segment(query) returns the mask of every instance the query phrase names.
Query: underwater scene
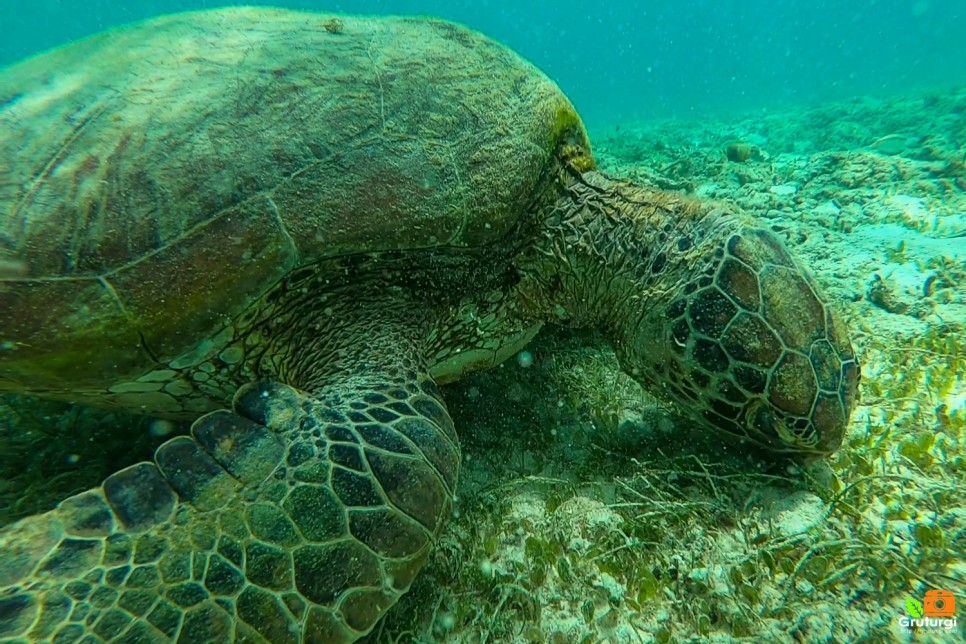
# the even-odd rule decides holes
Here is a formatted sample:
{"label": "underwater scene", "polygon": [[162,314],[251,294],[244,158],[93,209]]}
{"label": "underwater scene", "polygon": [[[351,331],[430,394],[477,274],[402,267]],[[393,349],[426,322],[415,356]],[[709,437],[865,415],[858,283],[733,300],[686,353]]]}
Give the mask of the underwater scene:
{"label": "underwater scene", "polygon": [[0,0],[0,642],[627,644],[660,642],[966,642],[966,4],[955,0],[616,0],[612,3],[409,0],[308,0],[252,6],[194,0]]}

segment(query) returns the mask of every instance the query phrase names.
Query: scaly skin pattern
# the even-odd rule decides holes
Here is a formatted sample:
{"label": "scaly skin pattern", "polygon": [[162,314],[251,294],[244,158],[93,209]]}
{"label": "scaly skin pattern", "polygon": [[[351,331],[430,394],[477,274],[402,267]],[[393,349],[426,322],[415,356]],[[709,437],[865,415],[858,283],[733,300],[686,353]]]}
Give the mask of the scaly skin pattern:
{"label": "scaly skin pattern", "polygon": [[646,388],[691,412],[700,422],[732,438],[798,457],[820,457],[834,451],[841,443],[856,396],[860,370],[843,323],[822,300],[813,278],[793,259],[776,235],[761,223],[725,205],[707,203],[609,178],[593,170],[563,181],[560,199],[550,208],[538,242],[518,260],[522,277],[519,300],[529,316],[600,329],[610,340],[624,369]]}
{"label": "scaly skin pattern", "polygon": [[[548,172],[547,188],[531,201],[533,229],[521,229],[502,243],[473,255],[445,250],[357,257],[344,266],[291,275],[236,322],[246,372],[263,380],[240,388],[229,411],[216,411],[195,421],[191,437],[174,438],[159,449],[153,463],[141,463],[109,477],[101,487],[65,500],[57,509],[0,531],[0,638],[36,641],[184,641],[351,642],[369,631],[407,588],[425,562],[450,510],[457,483],[459,451],[456,435],[433,380],[433,372],[451,377],[496,363],[521,345],[546,320],[598,328],[611,340],[625,370],[652,391],[679,403],[707,428],[787,454],[814,458],[838,448],[854,401],[859,369],[841,324],[816,294],[815,286],[774,235],[743,214],[579,170],[562,158]],[[443,365],[467,349],[464,363]]]}
{"label": "scaly skin pattern", "polygon": [[454,428],[414,339],[427,333],[425,325],[414,324],[412,311],[381,311],[373,305],[356,314],[348,325],[345,306],[337,308],[341,322],[320,331],[321,345],[304,347],[312,359],[328,365],[324,383],[305,378],[300,389],[265,381],[240,388],[231,411],[216,411],[195,421],[189,437],[176,437],[159,448],[153,462],[135,465],[109,477],[101,487],[67,499],[51,512],[24,520],[0,534],[0,640],[72,642],[107,641],[154,642],[351,642],[367,632],[408,587],[427,558],[451,507],[461,457]]}

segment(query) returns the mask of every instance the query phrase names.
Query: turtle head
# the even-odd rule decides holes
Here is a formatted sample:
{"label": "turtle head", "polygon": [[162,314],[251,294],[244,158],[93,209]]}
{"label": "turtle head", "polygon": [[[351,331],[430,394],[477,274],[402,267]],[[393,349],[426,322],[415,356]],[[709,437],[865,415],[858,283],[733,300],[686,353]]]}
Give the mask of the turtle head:
{"label": "turtle head", "polygon": [[845,326],[822,299],[813,278],[796,263],[775,233],[721,204],[707,203],[609,177],[597,172],[587,172],[569,183],[547,218],[543,246],[523,266],[522,306],[532,306],[535,313],[576,326],[594,326],[610,339],[624,370],[640,383],[674,401],[708,425],[737,440],[806,460],[829,454],[841,445],[856,398],[860,371]]}
{"label": "turtle head", "polygon": [[752,442],[771,450],[809,459],[830,453],[840,446],[856,396],[860,370],[843,323],[822,300],[811,277],[797,265],[775,234],[768,230],[742,225],[705,239],[683,265],[689,266],[686,277],[665,303],[648,313],[647,329],[636,332],[637,362],[648,366],[630,370],[662,385],[684,408],[693,410],[707,423],[739,440]]}

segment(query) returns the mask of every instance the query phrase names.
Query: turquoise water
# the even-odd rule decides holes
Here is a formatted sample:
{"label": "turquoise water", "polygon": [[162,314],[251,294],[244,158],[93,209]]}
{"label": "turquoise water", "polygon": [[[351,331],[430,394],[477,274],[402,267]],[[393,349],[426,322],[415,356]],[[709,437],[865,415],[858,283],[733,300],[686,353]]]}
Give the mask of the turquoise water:
{"label": "turquoise water", "polygon": [[[307,1],[270,3],[290,8],[357,13],[430,14],[466,23],[506,43],[539,66],[563,87],[591,127],[656,115],[686,117],[692,114],[717,114],[875,93],[893,94],[924,86],[945,86],[966,80],[966,4],[960,0],[721,0],[583,2],[575,0],[549,2],[501,0],[346,0],[339,2]],[[0,67],[28,55],[116,25],[164,13],[234,4],[210,1],[146,0],[130,3],[117,0],[0,0]]]}

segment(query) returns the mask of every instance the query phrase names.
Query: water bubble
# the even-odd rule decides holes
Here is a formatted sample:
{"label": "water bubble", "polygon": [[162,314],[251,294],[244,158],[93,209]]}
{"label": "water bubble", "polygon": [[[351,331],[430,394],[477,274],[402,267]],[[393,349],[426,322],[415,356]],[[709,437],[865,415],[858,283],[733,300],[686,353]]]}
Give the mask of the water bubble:
{"label": "water bubble", "polygon": [[519,366],[523,368],[529,368],[533,363],[533,356],[531,352],[527,351],[521,351],[516,356]]}
{"label": "water bubble", "polygon": [[438,624],[441,629],[445,631],[453,630],[456,622],[455,617],[452,613],[444,613],[438,616]]}
{"label": "water bubble", "polygon": [[149,431],[150,435],[156,438],[161,438],[169,435],[174,429],[174,425],[170,421],[158,419],[152,422],[149,427]]}
{"label": "water bubble", "polygon": [[479,567],[481,574],[486,578],[491,578],[494,572],[492,563],[488,560],[484,559],[484,560],[480,562]]}

